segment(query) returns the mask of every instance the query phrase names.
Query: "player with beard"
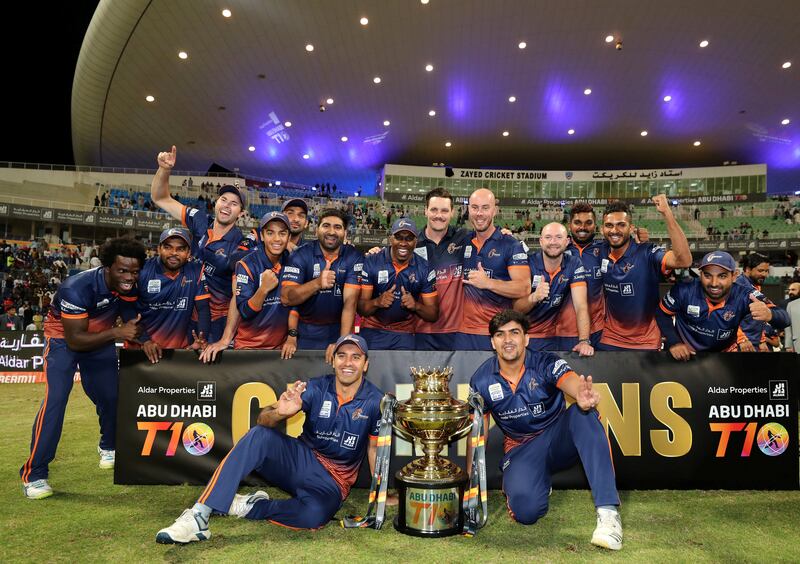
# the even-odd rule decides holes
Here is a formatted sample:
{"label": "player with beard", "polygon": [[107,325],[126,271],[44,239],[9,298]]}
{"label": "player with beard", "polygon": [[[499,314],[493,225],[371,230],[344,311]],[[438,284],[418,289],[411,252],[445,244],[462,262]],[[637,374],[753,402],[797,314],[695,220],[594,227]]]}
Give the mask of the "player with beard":
{"label": "player with beard", "polygon": [[599,257],[601,261],[599,271],[602,275],[606,308],[605,326],[598,346],[598,350],[658,350],[661,346],[661,336],[655,320],[659,299],[659,282],[673,269],[690,267],[692,260],[687,239],[673,214],[665,195],[661,194],[652,198],[657,210],[664,218],[673,249],[668,251],[651,243],[636,243],[632,236],[633,232],[632,219],[627,205],[620,201],[610,203],[604,212],[602,229],[605,241],[601,243]]}
{"label": "player with beard", "polygon": [[210,302],[212,324],[207,341],[213,343],[219,340],[225,328],[228,309],[232,295],[231,277],[236,263],[251,250],[251,242],[244,238],[236,223],[245,207],[245,202],[239,189],[231,185],[222,186],[218,191],[219,195],[214,207],[214,218],[209,217],[204,207],[186,207],[171,196],[169,190],[169,178],[176,161],[176,147],[172,146],[171,152],[160,152],[157,157],[158,169],[151,184],[151,197],[153,202],[189,229],[193,236],[191,253],[204,264],[204,272],[211,297]]}
{"label": "player with beard", "polygon": [[[574,311],[575,325],[569,329],[570,333],[578,335],[578,341],[570,350],[577,352],[582,356],[590,356],[595,353],[590,341],[590,324],[587,294],[586,270],[577,256],[564,254],[568,241],[567,229],[561,223],[549,223],[542,228],[540,236],[541,251],[530,255],[529,261],[532,283],[531,293],[525,297],[514,301],[514,310],[528,314],[530,325],[528,332],[529,338],[529,347],[533,350],[560,350],[560,338],[555,321],[563,307],[571,307]],[[566,301],[571,301],[571,305],[565,306]]]}
{"label": "player with beard", "polygon": [[[767,327],[765,323],[748,316],[743,321],[739,329],[737,341],[742,352],[769,352],[769,347],[766,342]],[[745,256],[743,263],[744,278],[740,282],[752,286],[760,292],[763,284],[769,273],[769,258],[763,254],[755,252]]]}
{"label": "player with beard", "polygon": [[361,273],[361,291],[358,303],[358,313],[363,316],[360,333],[372,350],[414,350],[414,327],[417,319],[435,322],[439,313],[435,281],[436,273],[430,270],[428,262],[414,252],[417,241],[417,231],[412,219],[400,218],[394,222],[389,240],[389,246],[379,253],[366,257]]}
{"label": "player with beard", "polygon": [[[482,396],[486,413],[491,415],[504,436],[504,455],[501,462],[502,486],[512,518],[522,524],[533,524],[547,513],[552,474],[573,466],[580,460],[585,471],[597,510],[597,525],[591,540],[592,544],[614,550],[622,549],[622,526],[617,508],[620,504],[607,436],[596,409],[601,397],[592,387],[592,376],[578,376],[568,364],[553,353],[528,350],[528,320],[522,313],[504,309],[491,319],[489,327],[492,345],[496,355],[483,363],[471,378],[470,388]],[[574,399],[576,404],[567,409],[565,395]],[[468,467],[471,460],[471,445],[468,449]]]}
{"label": "player with beard", "polygon": [[666,347],[675,360],[687,361],[698,351],[736,351],[737,330],[744,317],[751,316],[755,321],[770,322],[774,327],[782,328],[790,323],[786,312],[768,302],[761,292],[749,285],[735,283],[738,273],[734,259],[727,252],[713,251],[702,258],[699,279],[688,279],[673,286],[660,302],[660,309],[656,317],[660,329],[666,340]]}
{"label": "player with beard", "polygon": [[469,199],[469,218],[474,230],[468,235],[469,240],[464,249],[464,300],[461,326],[453,344],[456,350],[491,350],[491,340],[487,330],[489,321],[499,311],[511,307],[513,300],[524,297],[529,294],[531,281],[526,247],[512,236],[503,234],[495,227],[494,221],[497,211],[495,196],[489,189],[481,188],[472,193]]}
{"label": "player with beard", "polygon": [[[99,418],[101,435],[98,447],[100,469],[113,469],[115,461],[118,383],[118,364],[115,340],[135,340],[141,335],[140,316],[136,315],[137,280],[146,255],[142,244],[129,238],[110,239],[99,249],[102,266],[68,277],[57,290],[44,323],[45,344],[43,369],[46,384],[43,399],[33,426],[29,457],[20,470],[25,496],[30,499],[42,499],[52,495],[53,491],[48,482],[49,464],[54,458],[61,434],[67,402],[73,385],[76,369],[80,370],[82,387],[95,406]],[[122,318],[123,325],[115,326],[118,316]]]}
{"label": "player with beard", "polygon": [[296,307],[299,314],[298,335],[298,348],[302,350],[326,350],[326,362],[331,362],[334,343],[339,336],[351,333],[354,325],[357,302],[360,291],[359,277],[363,264],[363,255],[352,246],[343,243],[350,219],[341,209],[329,208],[320,213],[316,242],[306,244],[298,248],[288,258],[282,274],[281,303],[286,307]]}
{"label": "player with beard", "polygon": [[304,244],[303,234],[308,226],[308,205],[304,199],[294,198],[285,202],[282,207],[282,212],[286,215],[290,222],[289,231],[289,240],[286,249],[290,252]]}
{"label": "player with beard", "polygon": [[205,343],[204,336],[209,333],[210,320],[209,295],[201,262],[189,261],[192,236],[187,228],[169,228],[161,233],[157,250],[158,255],[147,260],[139,275],[142,282],[137,308],[141,315],[142,335],[140,339],[143,343],[142,349],[153,364],[161,359],[163,349],[181,349],[188,347],[192,314],[196,308],[198,320],[198,332],[193,335],[192,348],[203,350]]}

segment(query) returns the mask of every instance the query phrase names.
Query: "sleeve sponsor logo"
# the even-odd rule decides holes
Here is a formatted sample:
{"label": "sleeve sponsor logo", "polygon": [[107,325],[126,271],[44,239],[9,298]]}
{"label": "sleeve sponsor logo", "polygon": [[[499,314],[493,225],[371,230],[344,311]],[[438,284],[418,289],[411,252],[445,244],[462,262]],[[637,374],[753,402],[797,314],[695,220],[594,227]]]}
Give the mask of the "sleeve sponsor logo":
{"label": "sleeve sponsor logo", "polygon": [[299,275],[300,273],[300,269],[296,267],[291,266],[287,266],[283,268],[285,273],[295,274]]}
{"label": "sleeve sponsor logo", "polygon": [[575,271],[575,274],[583,274],[587,272],[583,266],[579,266]]}
{"label": "sleeve sponsor logo", "polygon": [[700,315],[700,306],[694,305],[688,305],[687,308],[687,314],[694,317],[699,317]]}
{"label": "sleeve sponsor logo", "polygon": [[566,360],[560,359],[555,362],[553,366],[552,373],[554,376],[558,377],[562,375],[571,369]]}
{"label": "sleeve sponsor logo", "polygon": [[363,263],[355,263],[353,267],[354,272],[362,272],[363,270]]}
{"label": "sleeve sponsor logo", "polygon": [[667,304],[672,305],[676,304],[675,303],[675,299],[670,295],[672,294],[668,292],[665,296],[664,298]]}
{"label": "sleeve sponsor logo", "polygon": [[426,260],[428,259],[427,248],[423,247],[416,247],[414,251],[416,254]]}
{"label": "sleeve sponsor logo", "polygon": [[488,388],[489,393],[492,401],[499,401],[504,398],[504,394],[500,383],[493,383]]}
{"label": "sleeve sponsor logo", "polygon": [[523,241],[521,243],[523,249],[526,254],[529,253],[529,249],[530,250],[527,244]]}
{"label": "sleeve sponsor logo", "polygon": [[433,270],[429,272],[427,279],[428,282],[433,281],[436,277],[437,274],[435,270]]}
{"label": "sleeve sponsor logo", "polygon": [[161,290],[161,279],[152,279],[148,281],[147,290],[148,293],[159,293]]}
{"label": "sleeve sponsor logo", "polygon": [[248,275],[244,274],[237,274],[236,279],[237,284],[247,284],[249,283],[249,279]]}
{"label": "sleeve sponsor logo", "polygon": [[325,400],[322,404],[319,414],[319,418],[330,418],[332,406],[332,402],[329,400]]}
{"label": "sleeve sponsor logo", "polygon": [[62,299],[60,302],[60,308],[63,310],[67,310],[68,312],[83,313],[86,311],[85,308],[75,305]]}
{"label": "sleeve sponsor logo", "polygon": [[527,259],[527,253],[516,253],[518,254],[514,254],[512,258],[515,260],[523,260]]}
{"label": "sleeve sponsor logo", "polygon": [[198,213],[198,209],[194,208],[191,208],[188,213],[189,217],[192,217]]}

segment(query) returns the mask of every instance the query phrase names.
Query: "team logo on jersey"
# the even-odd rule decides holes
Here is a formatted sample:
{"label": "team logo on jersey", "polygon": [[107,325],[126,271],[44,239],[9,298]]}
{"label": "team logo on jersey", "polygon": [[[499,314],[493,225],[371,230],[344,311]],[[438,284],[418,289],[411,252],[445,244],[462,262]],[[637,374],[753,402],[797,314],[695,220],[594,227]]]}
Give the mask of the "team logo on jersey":
{"label": "team logo on jersey", "polygon": [[622,283],[624,284],[620,284],[620,294],[623,296],[634,296],[634,287],[632,283]]}
{"label": "team logo on jersey", "polygon": [[592,254],[596,257],[600,256],[599,255],[599,248],[595,248],[592,250]]}
{"label": "team logo on jersey", "polygon": [[322,404],[319,414],[319,418],[330,418],[332,406],[332,402],[329,400],[325,400]]}
{"label": "team logo on jersey", "polygon": [[380,270],[378,273],[378,278],[377,283],[380,284],[387,283],[388,281],[388,270]]}
{"label": "team logo on jersey", "polygon": [[351,433],[347,432],[343,432],[343,433],[340,445],[344,448],[351,450],[355,450],[357,446],[358,442],[358,435]]}
{"label": "team logo on jersey", "polygon": [[472,253],[472,247],[471,245],[467,245],[465,248],[464,253],[464,257],[465,259],[469,259],[471,257]]}
{"label": "team logo on jersey", "polygon": [[687,314],[694,317],[699,317],[700,315],[700,306],[694,305],[688,305],[687,308]]}
{"label": "team logo on jersey", "polygon": [[367,415],[363,414],[363,409],[359,407],[354,410],[351,417],[352,420],[355,421],[362,419],[366,419],[370,418]]}
{"label": "team logo on jersey", "polygon": [[735,312],[731,310],[725,310],[722,315],[722,319],[725,321],[729,321],[735,317]]}
{"label": "team logo on jersey", "polygon": [[176,310],[185,311],[187,308],[187,303],[188,301],[186,297],[181,297],[178,301],[175,307]]}
{"label": "team logo on jersey", "polygon": [[717,340],[721,340],[722,341],[726,340],[730,338],[732,334],[732,329],[719,329],[717,332]]}
{"label": "team logo on jersey", "polygon": [[628,272],[634,268],[634,265],[631,263],[626,263],[622,268],[623,273],[627,274]]}
{"label": "team logo on jersey", "polygon": [[504,398],[504,394],[500,383],[496,383],[489,385],[488,390],[492,401],[499,401]]}
{"label": "team logo on jersey", "polygon": [[499,257],[500,255],[499,251],[496,249],[492,248],[489,252],[487,256],[490,258]]}
{"label": "team logo on jersey", "polygon": [[556,307],[560,305],[562,300],[563,295],[556,295],[553,300],[551,304],[551,307]]}
{"label": "team logo on jersey", "polygon": [[161,279],[153,279],[148,281],[147,292],[150,293],[159,293],[161,290]]}
{"label": "team logo on jersey", "polygon": [[414,273],[410,273],[408,277],[408,281],[411,283],[416,283],[417,279],[416,278],[416,274]]}
{"label": "team logo on jersey", "polygon": [[448,254],[452,254],[456,251],[462,248],[463,245],[455,245],[455,243],[450,243],[447,248],[447,250]]}
{"label": "team logo on jersey", "polygon": [[226,257],[225,249],[220,248],[222,249],[217,249],[214,254],[218,256]]}
{"label": "team logo on jersey", "polygon": [[542,402],[537,402],[539,403],[528,404],[528,407],[533,417],[537,417],[543,414],[545,410]]}
{"label": "team logo on jersey", "polygon": [[181,285],[181,287],[186,287],[184,286],[188,283],[191,283],[186,276],[182,276]]}
{"label": "team logo on jersey", "polygon": [[537,387],[538,387],[538,383],[535,379],[531,378],[528,384],[528,388],[530,392],[534,392]]}
{"label": "team logo on jersey", "polygon": [[558,282],[559,284],[563,284],[565,281],[565,277],[562,273],[559,277]]}
{"label": "team logo on jersey", "polygon": [[106,298],[103,299],[103,300],[97,303],[96,302],[96,307],[99,308],[109,304],[111,302]]}

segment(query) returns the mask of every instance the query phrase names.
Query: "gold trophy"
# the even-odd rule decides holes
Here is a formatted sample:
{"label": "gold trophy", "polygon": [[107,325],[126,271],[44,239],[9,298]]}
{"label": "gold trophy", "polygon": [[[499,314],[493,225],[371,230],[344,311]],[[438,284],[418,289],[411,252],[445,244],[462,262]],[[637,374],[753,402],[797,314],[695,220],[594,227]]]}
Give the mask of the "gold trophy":
{"label": "gold trophy", "polygon": [[415,384],[410,399],[397,404],[394,416],[394,428],[400,437],[412,443],[420,443],[425,456],[409,463],[395,474],[395,482],[400,499],[398,516],[394,527],[402,533],[424,537],[443,537],[458,534],[462,531],[464,519],[462,508],[464,490],[468,480],[467,474],[457,465],[438,455],[444,446],[468,435],[471,428],[469,407],[467,403],[453,398],[449,391],[449,381],[453,372],[452,367],[428,369],[410,368]]}

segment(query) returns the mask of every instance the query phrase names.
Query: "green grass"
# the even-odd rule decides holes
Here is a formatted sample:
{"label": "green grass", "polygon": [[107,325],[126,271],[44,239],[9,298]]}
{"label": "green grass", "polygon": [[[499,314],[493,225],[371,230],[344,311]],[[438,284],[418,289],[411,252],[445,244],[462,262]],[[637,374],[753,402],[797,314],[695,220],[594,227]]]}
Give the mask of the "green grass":
{"label": "green grass", "polygon": [[[611,553],[588,544],[595,522],[589,491],[554,491],[548,516],[533,526],[516,525],[507,515],[502,494],[493,491],[489,497],[490,513],[488,525],[474,538],[420,539],[399,534],[388,524],[381,530],[345,530],[333,525],[317,532],[297,532],[263,523],[231,518],[211,518],[212,540],[185,546],[167,546],[154,543],[155,532],[171,523],[202,491],[198,486],[114,486],[111,473],[98,469],[95,449],[98,431],[94,409],[78,385],[73,393],[58,454],[51,468],[51,482],[57,494],[47,500],[29,501],[23,497],[17,472],[28,453],[30,427],[43,392],[39,385],[3,385],[0,424],[4,432],[5,456],[0,463],[0,503],[4,509],[0,521],[0,562],[217,562],[222,561],[301,562],[316,561],[363,562],[460,562],[577,561],[698,562],[800,562],[800,492],[648,491],[621,491],[625,544],[622,553]],[[340,513],[362,513],[366,506],[366,491],[356,489]],[[394,516],[395,508],[389,508],[389,520]]]}

